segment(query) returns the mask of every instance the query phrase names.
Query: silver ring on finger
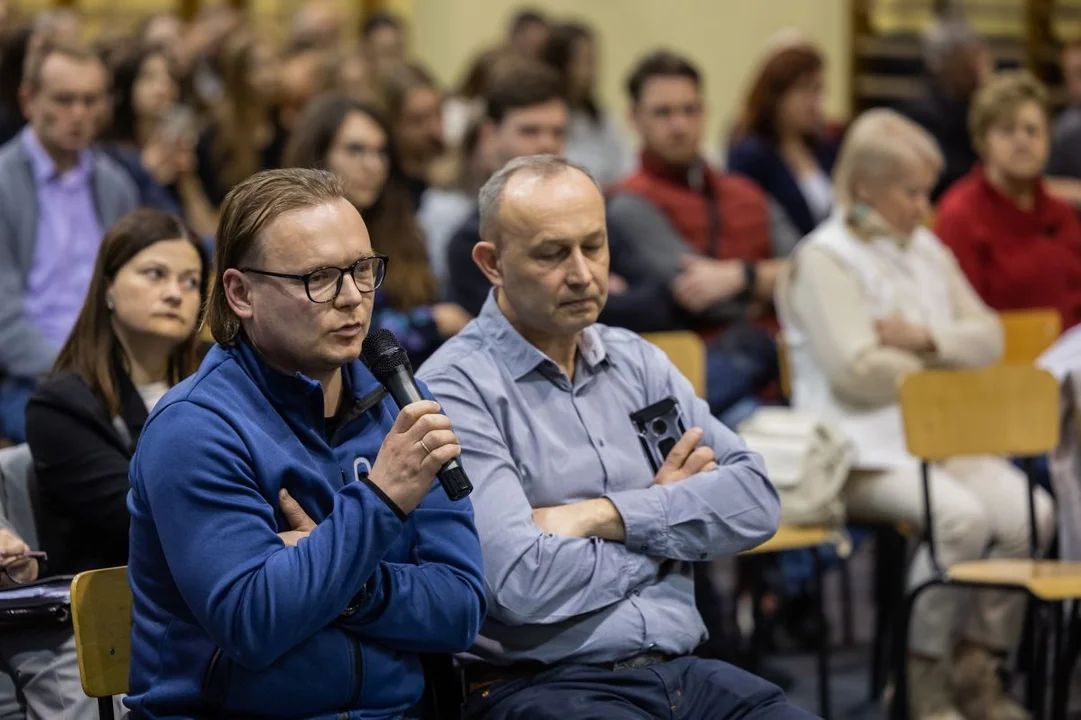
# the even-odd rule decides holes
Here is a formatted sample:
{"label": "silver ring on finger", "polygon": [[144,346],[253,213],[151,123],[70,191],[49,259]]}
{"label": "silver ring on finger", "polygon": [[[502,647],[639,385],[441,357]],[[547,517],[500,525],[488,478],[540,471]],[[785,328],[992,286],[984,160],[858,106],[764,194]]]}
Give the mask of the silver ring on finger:
{"label": "silver ring on finger", "polygon": [[431,451],[423,441],[424,440],[420,440],[419,443],[425,451],[426,455],[430,455],[432,451]]}

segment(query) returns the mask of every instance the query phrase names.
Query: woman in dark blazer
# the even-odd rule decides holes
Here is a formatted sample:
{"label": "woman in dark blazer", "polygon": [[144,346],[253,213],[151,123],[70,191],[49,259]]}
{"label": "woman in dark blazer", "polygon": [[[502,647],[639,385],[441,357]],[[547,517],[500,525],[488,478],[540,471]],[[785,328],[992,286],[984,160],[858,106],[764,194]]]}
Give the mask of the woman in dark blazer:
{"label": "woman in dark blazer", "polygon": [[730,172],[741,174],[753,180],[783,208],[793,225],[805,236],[831,213],[833,200],[830,176],[836,155],[837,142],[828,136],[821,110],[823,87],[823,60],[821,54],[811,45],[797,44],[778,50],[769,56],[751,90],[728,152],[727,167]]}
{"label": "woman in dark blazer", "polygon": [[61,575],[127,563],[128,551],[128,465],[143,425],[157,400],[173,385],[197,367],[198,325],[204,300],[209,262],[198,239],[180,220],[156,210],[144,209],[127,214],[106,231],[84,306],[50,376],[40,386],[28,404],[26,428],[37,480],[37,523],[42,547],[49,556],[48,572]]}

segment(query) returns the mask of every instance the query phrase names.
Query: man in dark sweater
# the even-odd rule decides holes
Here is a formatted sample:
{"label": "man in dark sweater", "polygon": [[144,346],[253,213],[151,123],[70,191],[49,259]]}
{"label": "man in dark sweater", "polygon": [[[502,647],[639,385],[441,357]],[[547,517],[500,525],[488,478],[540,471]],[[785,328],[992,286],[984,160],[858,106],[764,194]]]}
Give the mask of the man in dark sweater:
{"label": "man in dark sweater", "polygon": [[[559,154],[563,152],[569,115],[560,80],[555,73],[543,65],[524,62],[498,75],[487,93],[487,116],[481,130],[480,141],[494,160],[494,171],[516,157],[541,154]],[[666,286],[653,280],[643,258],[609,225],[608,234],[611,262],[610,296],[599,322],[642,332],[670,330],[685,324]],[[473,261],[473,248],[480,240],[479,217],[476,212],[454,233],[447,247],[448,299],[459,304],[474,316],[478,315],[489,293],[490,283]]]}
{"label": "man in dark sweater", "polygon": [[930,27],[924,38],[924,63],[927,74],[925,90],[920,97],[902,106],[901,111],[932,134],[943,152],[946,165],[931,198],[936,201],[953,182],[966,174],[978,160],[969,135],[968,120],[970,100],[982,82],[994,70],[994,62],[985,43],[962,20],[950,19]]}

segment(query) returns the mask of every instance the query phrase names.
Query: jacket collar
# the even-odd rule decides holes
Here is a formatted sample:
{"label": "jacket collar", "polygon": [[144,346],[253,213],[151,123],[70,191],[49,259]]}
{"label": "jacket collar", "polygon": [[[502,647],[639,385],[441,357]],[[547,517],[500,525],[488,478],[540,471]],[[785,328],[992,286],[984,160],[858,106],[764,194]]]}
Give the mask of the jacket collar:
{"label": "jacket collar", "polygon": [[[498,305],[493,288],[477,318],[490,341],[490,346],[501,358],[515,380],[519,380],[537,368],[543,368],[558,375],[563,374],[557,364],[522,336],[509,322]],[[608,361],[608,356],[599,331],[595,324],[581,331],[578,348],[578,357],[591,372],[599,365]]]}
{"label": "jacket collar", "polygon": [[[324,414],[323,389],[321,383],[300,373],[288,374],[277,370],[270,366],[245,336],[241,334],[234,345],[228,351],[245,371],[264,395],[275,405],[287,412],[298,413],[307,419],[309,423],[322,425]],[[385,393],[383,387],[360,360],[356,359],[342,366],[344,395],[355,401],[355,413],[364,412],[379,402]]]}

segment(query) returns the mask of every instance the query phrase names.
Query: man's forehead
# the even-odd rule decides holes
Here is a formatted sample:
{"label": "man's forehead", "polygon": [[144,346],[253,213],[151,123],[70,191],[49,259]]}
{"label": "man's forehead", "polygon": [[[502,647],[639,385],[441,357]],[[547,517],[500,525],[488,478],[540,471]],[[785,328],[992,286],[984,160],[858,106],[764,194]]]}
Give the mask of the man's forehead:
{"label": "man's forehead", "polygon": [[52,84],[67,84],[84,83],[89,80],[99,80],[104,83],[106,71],[101,62],[94,58],[76,58],[57,53],[53,53],[46,57],[41,67],[41,78],[43,82],[47,81]]}
{"label": "man's forehead", "polygon": [[542,236],[545,227],[558,225],[571,221],[580,222],[593,215],[603,227],[604,215],[604,205],[603,198],[594,183],[586,175],[575,169],[569,168],[562,172],[548,176],[525,172],[514,175],[508,182],[504,190],[500,205],[500,216],[505,228],[512,232],[525,232],[532,236]]}
{"label": "man's forehead", "polygon": [[367,229],[359,214],[347,201],[339,200],[289,211],[276,218],[263,229],[256,243],[259,255],[269,262],[273,260],[314,267],[323,264],[350,262],[360,255],[371,251],[370,240]]}

